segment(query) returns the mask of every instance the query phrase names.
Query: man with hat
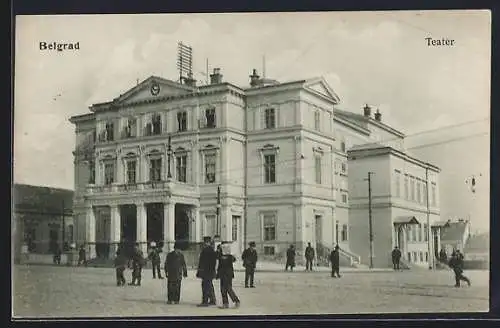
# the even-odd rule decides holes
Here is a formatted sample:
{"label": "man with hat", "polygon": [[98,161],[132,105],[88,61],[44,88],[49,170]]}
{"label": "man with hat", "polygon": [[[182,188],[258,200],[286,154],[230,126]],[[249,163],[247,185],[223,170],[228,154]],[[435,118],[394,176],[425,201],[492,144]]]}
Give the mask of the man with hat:
{"label": "man with hat", "polygon": [[331,277],[336,278],[336,277],[340,278],[341,276],[339,272],[340,263],[339,252],[340,247],[337,244],[334,249],[332,251],[330,255],[330,259],[332,271],[331,272]]}
{"label": "man with hat", "polygon": [[255,288],[254,281],[254,275],[257,261],[258,257],[255,249],[256,243],[252,241],[249,244],[249,248],[245,249],[242,255],[243,265],[245,268],[245,288]]}
{"label": "man with hat", "polygon": [[180,250],[180,244],[176,241],[174,245],[174,250],[168,253],[165,260],[164,268],[165,276],[167,279],[167,304],[179,304],[180,299],[181,287],[181,282],[183,277],[187,277],[187,268],[184,256]]}
{"label": "man with hat", "polygon": [[216,269],[217,255],[210,237],[204,237],[204,246],[200,254],[198,267],[196,277],[201,279],[202,291],[202,303],[197,306],[207,306],[216,304],[215,292],[213,284],[213,280],[216,275]]}
{"label": "man with hat", "polygon": [[156,244],[155,242],[151,242],[150,247],[151,245],[151,250],[148,256],[148,257],[151,261],[152,265],[153,277],[153,279],[156,279],[157,274],[159,279],[163,279],[162,275],[161,277],[161,272],[160,265],[161,267],[160,249]]}
{"label": "man with hat", "polygon": [[223,305],[221,307],[225,309],[229,308],[229,302],[228,295],[231,299],[231,300],[235,305],[235,307],[239,307],[240,301],[234,290],[232,286],[232,282],[234,277],[234,272],[233,263],[237,260],[231,253],[231,249],[230,244],[222,244],[220,250],[221,254],[218,260],[218,266],[217,270],[216,279],[220,279],[220,287]]}

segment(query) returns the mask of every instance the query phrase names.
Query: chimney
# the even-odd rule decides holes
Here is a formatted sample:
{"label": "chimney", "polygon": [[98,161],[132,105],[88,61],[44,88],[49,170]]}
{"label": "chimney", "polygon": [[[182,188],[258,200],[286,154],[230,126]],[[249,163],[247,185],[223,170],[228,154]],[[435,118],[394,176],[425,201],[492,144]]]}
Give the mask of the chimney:
{"label": "chimney", "polygon": [[367,103],[363,109],[364,111],[364,116],[366,117],[370,117],[371,115],[371,108]]}
{"label": "chimney", "polygon": [[188,77],[184,79],[184,83],[188,86],[192,87],[196,87],[196,81],[193,77],[193,76],[192,72],[189,72],[188,75]]}
{"label": "chimney", "polygon": [[253,72],[251,76],[250,74],[251,81],[250,79],[250,83],[251,87],[254,87],[258,85],[259,84],[259,80],[260,76],[257,74],[257,70],[255,69],[253,69]]}
{"label": "chimney", "polygon": [[379,111],[379,110],[378,108],[375,114],[375,120],[381,122],[382,115]]}
{"label": "chimney", "polygon": [[210,84],[218,84],[222,83],[222,79],[223,75],[220,74],[220,68],[214,68],[213,70],[213,74],[210,75]]}

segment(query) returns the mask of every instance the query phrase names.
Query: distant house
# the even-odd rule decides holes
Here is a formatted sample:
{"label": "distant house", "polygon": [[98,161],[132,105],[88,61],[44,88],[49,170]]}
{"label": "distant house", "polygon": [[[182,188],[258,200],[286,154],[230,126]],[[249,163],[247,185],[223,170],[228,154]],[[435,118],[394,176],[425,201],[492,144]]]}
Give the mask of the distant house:
{"label": "distant house", "polygon": [[455,248],[463,252],[470,235],[470,222],[467,220],[460,219],[456,221],[447,221],[445,226],[441,230],[440,238],[441,250],[443,247],[449,256]]}
{"label": "distant house", "polygon": [[[54,252],[57,247],[61,248],[64,244],[69,245],[74,241],[75,237],[72,208],[73,206],[73,196],[74,192],[70,190],[46,187],[21,184],[16,184],[13,186],[12,223],[13,228],[12,235],[12,243],[14,254],[14,260],[18,260],[23,244],[29,253],[46,254],[50,254]],[[63,221],[65,227],[63,236]]]}
{"label": "distant house", "polygon": [[489,233],[483,233],[481,234],[471,235],[465,245],[464,250],[465,258],[468,260],[472,260],[489,261],[490,254],[489,249],[490,251],[490,242]]}

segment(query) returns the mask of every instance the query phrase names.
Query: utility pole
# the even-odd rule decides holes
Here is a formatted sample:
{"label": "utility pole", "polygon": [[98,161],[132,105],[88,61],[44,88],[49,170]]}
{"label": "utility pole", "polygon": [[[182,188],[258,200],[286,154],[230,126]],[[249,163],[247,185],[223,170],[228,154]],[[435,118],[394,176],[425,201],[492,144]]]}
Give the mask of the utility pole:
{"label": "utility pole", "polygon": [[426,231],[428,238],[428,250],[429,258],[428,256],[429,261],[428,265],[430,270],[432,270],[434,266],[433,264],[434,256],[434,252],[432,252],[431,243],[431,239],[432,235],[431,234],[430,218],[430,214],[429,193],[429,182],[428,165],[426,165],[426,204],[427,226],[427,231]]}
{"label": "utility pole", "polygon": [[368,199],[369,221],[369,238],[370,246],[369,244],[370,261],[370,265],[369,266],[371,270],[373,267],[373,261],[374,253],[373,255],[374,247],[373,229],[372,216],[372,201],[371,180],[371,176],[375,173],[371,172],[368,172],[368,179],[364,179],[368,181]]}
{"label": "utility pole", "polygon": [[339,220],[336,220],[336,243],[338,246],[339,242]]}
{"label": "utility pole", "polygon": [[62,201],[62,249],[63,253],[65,251],[64,246],[65,248],[65,204],[63,199]]}

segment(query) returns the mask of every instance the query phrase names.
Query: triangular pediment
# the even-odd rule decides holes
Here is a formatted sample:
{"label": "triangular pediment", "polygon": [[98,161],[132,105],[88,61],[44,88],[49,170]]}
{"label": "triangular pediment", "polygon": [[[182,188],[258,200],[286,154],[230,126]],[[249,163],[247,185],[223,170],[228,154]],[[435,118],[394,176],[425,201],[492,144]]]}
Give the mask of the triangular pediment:
{"label": "triangular pediment", "polygon": [[119,104],[124,104],[153,99],[161,97],[176,96],[193,92],[193,88],[180,84],[176,82],[159,77],[151,76],[126,92],[113,100],[114,103]]}
{"label": "triangular pediment", "polygon": [[304,87],[315,93],[319,94],[330,99],[336,103],[339,103],[340,99],[338,96],[328,84],[324,78],[320,77],[321,78],[317,78],[306,81]]}

